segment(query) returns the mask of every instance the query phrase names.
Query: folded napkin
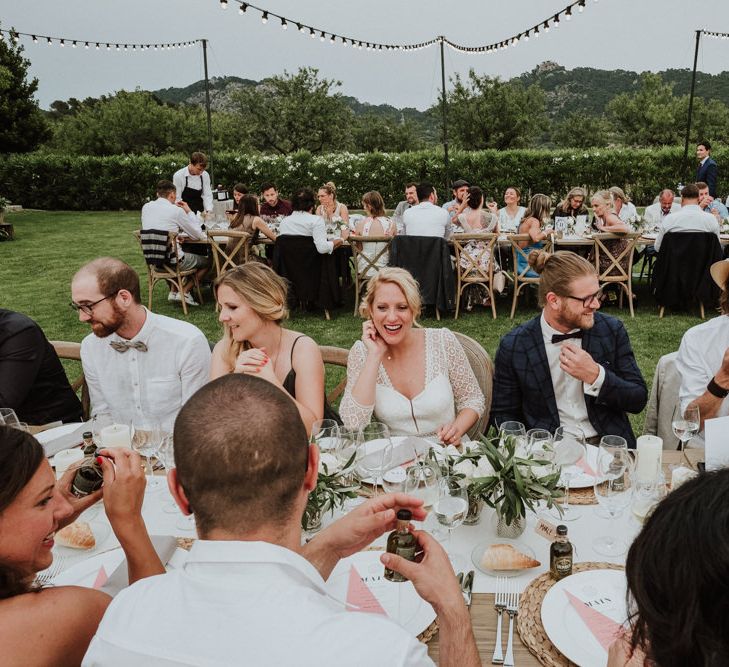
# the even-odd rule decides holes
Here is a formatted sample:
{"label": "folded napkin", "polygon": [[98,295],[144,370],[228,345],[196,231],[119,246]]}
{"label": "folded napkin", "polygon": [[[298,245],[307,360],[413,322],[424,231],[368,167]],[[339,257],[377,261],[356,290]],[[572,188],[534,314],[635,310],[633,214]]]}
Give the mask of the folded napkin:
{"label": "folded napkin", "polygon": [[[391,466],[399,466],[414,461],[416,457],[423,457],[433,445],[433,443],[425,439],[413,436],[409,436],[396,445],[393,445]],[[375,440],[368,444],[369,453],[365,456],[364,467],[368,469],[377,468],[382,456],[381,451],[384,446],[384,440],[380,441]],[[368,465],[368,461],[372,461],[375,465]]]}
{"label": "folded napkin", "polygon": [[622,632],[623,626],[590,606],[565,589],[568,599],[590,631],[606,651],[613,642]]}
{"label": "folded napkin", "polygon": [[[97,586],[102,577],[103,565],[99,572],[94,587],[114,597],[118,593],[129,585],[127,563],[126,557],[103,583]],[[153,546],[163,565],[166,565],[174,553],[177,547],[177,542],[175,537],[169,536],[150,536]]]}
{"label": "folded napkin", "polygon": [[373,593],[362,579],[359,573],[353,564],[350,570],[346,601],[348,611],[356,611],[380,614],[387,616],[387,614]]}

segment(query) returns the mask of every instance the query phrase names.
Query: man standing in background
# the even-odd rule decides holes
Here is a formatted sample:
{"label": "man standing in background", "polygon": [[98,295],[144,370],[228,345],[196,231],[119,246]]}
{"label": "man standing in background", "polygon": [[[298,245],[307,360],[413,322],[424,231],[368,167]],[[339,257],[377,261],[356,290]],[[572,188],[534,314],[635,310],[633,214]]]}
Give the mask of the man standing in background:
{"label": "man standing in background", "polygon": [[708,185],[709,193],[712,197],[717,197],[717,189],[718,167],[717,163],[710,157],[711,145],[708,141],[702,141],[697,144],[696,156],[699,161],[695,181],[698,182],[704,182]]}
{"label": "man standing in background", "polygon": [[190,163],[173,174],[173,182],[175,186],[177,200],[185,202],[194,213],[199,213],[203,212],[212,213],[213,209],[213,199],[209,174],[206,170],[208,160],[206,155],[201,152],[193,152],[190,157]]}

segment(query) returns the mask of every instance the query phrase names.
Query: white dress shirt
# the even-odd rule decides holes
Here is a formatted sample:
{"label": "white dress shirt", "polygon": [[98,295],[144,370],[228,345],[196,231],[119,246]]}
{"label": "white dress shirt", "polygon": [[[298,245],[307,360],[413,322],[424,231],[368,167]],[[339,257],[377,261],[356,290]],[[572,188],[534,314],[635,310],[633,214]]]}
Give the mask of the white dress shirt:
{"label": "white dress shirt", "polygon": [[146,319],[140,331],[130,342],[143,342],[149,348],[144,352],[131,348],[121,354],[110,346],[111,341],[127,342],[115,333],[103,338],[91,333],[81,343],[81,357],[84,374],[88,386],[93,413],[110,412],[115,420],[121,420],[125,423],[144,424],[153,419],[160,422],[164,428],[171,429],[178,412],[189,397],[209,380],[211,353],[208,341],[200,330],[190,323],[150,312],[145,307]]}
{"label": "white dress shirt", "polygon": [[435,205],[429,201],[425,201],[413,206],[404,212],[403,217],[403,225],[405,235],[416,236],[423,236],[448,238],[449,234],[450,215],[448,211]]}
{"label": "white dress shirt", "polygon": [[664,213],[659,202],[652,204],[645,209],[644,214],[644,218],[647,223],[656,227],[659,227],[663,221],[669,214],[680,211],[681,207],[679,203],[674,201],[671,206],[669,213]]}
{"label": "white dress shirt", "polygon": [[213,198],[209,173],[205,170],[199,175],[194,175],[189,172],[188,165],[173,174],[173,182],[176,188],[177,199],[180,200],[187,181],[187,185],[190,189],[199,190],[202,188],[202,198],[205,211],[209,212],[213,212]]}
{"label": "white dress shirt", "polygon": [[563,334],[548,324],[542,311],[540,322],[560,421],[560,425],[567,427],[574,426],[582,430],[587,439],[599,435],[589,420],[585,399],[586,394],[594,397],[598,396],[605,378],[605,369],[600,364],[598,377],[593,384],[589,385],[573,377],[561,369],[559,359],[562,345],[566,342],[582,345],[582,339],[570,339],[556,343],[552,343],[552,336]]}
{"label": "white dress shirt", "polygon": [[279,226],[279,235],[311,236],[319,254],[331,254],[334,249],[334,243],[327,240],[325,221],[319,216],[307,212],[299,211],[294,211],[291,215],[282,219]]}
{"label": "white dress shirt", "polygon": [[618,215],[619,219],[626,223],[631,222],[637,220],[637,210],[635,206],[632,202],[624,203]]}
{"label": "white dress shirt", "polygon": [[410,667],[432,665],[426,646],[395,623],[377,614],[345,610],[343,602],[327,596],[324,580],[309,562],[291,550],[267,542],[211,541],[198,540],[193,545],[184,568],[141,580],[120,593],[109,606],[82,663],[83,667],[143,667],[180,665],[281,667],[376,666]]}
{"label": "white dress shirt", "polygon": [[[679,400],[683,411],[694,400],[703,395],[709,382],[720,369],[724,353],[729,347],[729,316],[720,316],[688,329],[683,336],[676,360],[676,368],[681,378],[681,384],[679,392]],[[719,417],[729,415],[729,396],[722,401],[716,416]]]}
{"label": "white dress shirt", "polygon": [[[141,224],[143,230],[163,230],[175,232],[183,232],[194,240],[202,240],[206,237],[201,227],[201,223],[193,211],[186,213],[182,208],[174,204],[164,197],[158,198],[143,205],[141,213]],[[182,259],[183,253],[178,243],[178,259]]]}
{"label": "white dress shirt", "polygon": [[665,217],[654,244],[654,249],[658,252],[665,234],[673,232],[708,232],[715,233],[719,239],[720,232],[719,223],[713,215],[704,211],[696,204],[690,204],[682,207],[680,211],[672,213]]}

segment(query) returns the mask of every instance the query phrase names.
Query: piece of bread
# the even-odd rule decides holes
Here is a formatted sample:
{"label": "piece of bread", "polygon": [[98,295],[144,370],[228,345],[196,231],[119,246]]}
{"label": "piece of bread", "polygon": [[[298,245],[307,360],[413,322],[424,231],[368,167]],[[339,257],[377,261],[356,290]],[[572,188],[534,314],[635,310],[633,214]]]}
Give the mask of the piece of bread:
{"label": "piece of bread", "polygon": [[539,566],[540,562],[531,558],[518,550],[510,544],[492,544],[484,553],[481,559],[481,565],[484,569],[493,570],[516,570],[527,569]]}
{"label": "piece of bread", "polygon": [[95,538],[88,522],[74,522],[56,533],[55,538],[55,542],[61,546],[82,550],[93,549],[96,545]]}

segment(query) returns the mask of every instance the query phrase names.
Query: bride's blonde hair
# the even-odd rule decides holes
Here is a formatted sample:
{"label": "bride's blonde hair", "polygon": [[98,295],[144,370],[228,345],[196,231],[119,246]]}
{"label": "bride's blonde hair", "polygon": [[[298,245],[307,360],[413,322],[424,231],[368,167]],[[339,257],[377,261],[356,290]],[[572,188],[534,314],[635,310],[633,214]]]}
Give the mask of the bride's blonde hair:
{"label": "bride's blonde hair", "polygon": [[382,267],[373,277],[368,280],[366,292],[359,308],[360,316],[370,319],[377,288],[382,284],[389,283],[396,285],[402,292],[415,321],[420,316],[422,305],[420,292],[418,284],[414,277],[405,269],[394,267]]}

